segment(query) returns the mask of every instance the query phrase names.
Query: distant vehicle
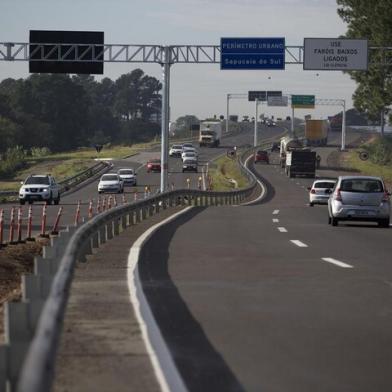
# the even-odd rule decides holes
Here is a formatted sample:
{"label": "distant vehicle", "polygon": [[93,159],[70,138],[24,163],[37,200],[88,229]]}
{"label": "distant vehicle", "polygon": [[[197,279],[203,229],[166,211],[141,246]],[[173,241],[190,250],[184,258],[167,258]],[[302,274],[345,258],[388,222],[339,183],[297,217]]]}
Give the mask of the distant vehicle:
{"label": "distant vehicle", "polygon": [[291,117],[289,116],[287,116],[286,119],[286,121],[291,121]]}
{"label": "distant vehicle", "polygon": [[271,146],[271,152],[279,152],[280,150],[280,146],[278,142],[273,142]]}
{"label": "distant vehicle", "polygon": [[380,177],[366,176],[340,176],[337,181],[336,185],[328,200],[328,223],[337,226],[339,221],[372,221],[377,222],[379,226],[388,228],[390,220],[390,192],[388,192],[383,181]]}
{"label": "distant vehicle", "polygon": [[287,152],[286,156],[285,167],[285,171],[288,177],[292,178],[293,177],[301,176],[313,178],[315,177],[316,169],[316,152],[308,150],[294,150]]}
{"label": "distant vehicle", "polygon": [[292,150],[294,149],[298,149],[303,148],[302,142],[299,139],[290,137],[288,136],[284,136],[280,141],[280,167],[284,168],[285,167],[286,157],[287,152]]}
{"label": "distant vehicle", "polygon": [[222,123],[219,121],[204,121],[200,123],[199,140],[199,147],[218,147],[220,143],[222,135]]}
{"label": "distant vehicle", "polygon": [[125,186],[126,185],[136,186],[137,184],[136,174],[134,170],[132,169],[126,168],[122,168],[124,169],[119,169],[117,173],[123,181]]}
{"label": "distant vehicle", "polygon": [[185,159],[189,159],[189,158],[197,160],[197,155],[196,151],[186,151],[182,153],[181,157],[184,162]]}
{"label": "distant vehicle", "polygon": [[49,175],[31,175],[25,179],[27,180],[21,182],[21,186],[19,192],[19,201],[22,206],[27,202],[31,204],[35,201],[44,201],[48,204],[51,204],[52,202],[57,205],[60,201],[60,192],[59,187],[55,180],[53,176]]}
{"label": "distant vehicle", "polygon": [[328,200],[330,196],[330,190],[333,189],[336,183],[336,180],[324,179],[320,179],[314,181],[311,187],[308,187],[309,193],[309,204],[312,208],[316,204],[328,204]]}
{"label": "distant vehicle", "polygon": [[181,155],[183,146],[181,145],[172,145],[172,146],[169,151],[169,156],[174,157],[180,157]]}
{"label": "distant vehicle", "polygon": [[282,121],[282,118],[278,117],[277,120],[278,121]]}
{"label": "distant vehicle", "polygon": [[194,145],[191,143],[183,143],[182,145],[182,149],[188,148],[195,149]]}
{"label": "distant vehicle", "polygon": [[276,126],[276,122],[272,120],[266,120],[266,125],[269,127],[274,127]]}
{"label": "distant vehicle", "polygon": [[258,150],[255,154],[254,159],[254,163],[264,163],[269,164],[269,156],[267,151],[263,150]]}
{"label": "distant vehicle", "polygon": [[307,146],[323,146],[327,145],[328,131],[329,126],[328,121],[324,120],[316,120],[308,119],[305,123],[305,138]]}
{"label": "distant vehicle", "polygon": [[98,193],[123,193],[124,187],[124,183],[119,175],[115,173],[110,173],[102,175],[98,184]]}
{"label": "distant vehicle", "polygon": [[183,163],[182,172],[191,171],[198,173],[198,163],[196,159],[192,158],[187,158],[183,160]]}
{"label": "distant vehicle", "polygon": [[161,160],[159,159],[153,159],[149,161],[148,160],[147,167],[147,173],[154,172],[161,172]]}

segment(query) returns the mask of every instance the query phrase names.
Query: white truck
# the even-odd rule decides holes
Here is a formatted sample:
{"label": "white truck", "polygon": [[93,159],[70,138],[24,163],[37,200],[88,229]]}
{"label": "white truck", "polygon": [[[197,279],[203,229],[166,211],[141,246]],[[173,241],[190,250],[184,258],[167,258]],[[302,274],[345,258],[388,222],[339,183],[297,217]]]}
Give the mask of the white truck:
{"label": "white truck", "polygon": [[218,147],[222,136],[222,125],[220,121],[204,121],[200,123],[199,140],[199,144],[201,148],[205,146],[210,147]]}
{"label": "white truck", "polygon": [[287,152],[295,149],[299,149],[303,148],[303,146],[300,140],[298,139],[287,136],[286,136],[281,139],[280,144],[280,167],[284,168],[285,167],[286,157]]}

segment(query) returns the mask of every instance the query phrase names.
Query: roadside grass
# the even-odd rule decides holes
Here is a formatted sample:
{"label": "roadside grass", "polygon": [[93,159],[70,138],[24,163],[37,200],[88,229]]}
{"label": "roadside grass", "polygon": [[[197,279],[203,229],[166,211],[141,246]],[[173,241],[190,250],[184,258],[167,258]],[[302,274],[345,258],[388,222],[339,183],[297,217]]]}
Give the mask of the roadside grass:
{"label": "roadside grass", "polygon": [[346,163],[350,168],[358,170],[362,174],[366,175],[382,177],[388,186],[390,190],[392,186],[392,167],[387,165],[381,165],[373,163],[369,160],[363,161],[359,158],[358,150],[354,150],[349,152],[348,157]]}
{"label": "roadside grass", "polygon": [[212,167],[209,168],[209,174],[212,178],[213,190],[216,191],[226,191],[234,189],[234,185],[227,180],[234,179],[238,184],[238,188],[244,188],[248,183],[247,179],[242,173],[240,169],[238,161],[236,159],[232,159],[226,156],[223,156],[213,161]]}

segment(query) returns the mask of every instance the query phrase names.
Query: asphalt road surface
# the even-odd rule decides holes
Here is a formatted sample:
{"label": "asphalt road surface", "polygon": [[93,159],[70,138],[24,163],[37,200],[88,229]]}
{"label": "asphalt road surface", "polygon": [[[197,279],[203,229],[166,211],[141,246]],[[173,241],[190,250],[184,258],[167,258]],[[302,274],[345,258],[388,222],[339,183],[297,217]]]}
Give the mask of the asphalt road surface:
{"label": "asphalt road surface", "polygon": [[[190,391],[235,391],[302,392],[307,391],[388,392],[392,391],[392,263],[392,229],[381,229],[372,224],[344,223],[335,228],[327,224],[327,210],[325,206],[309,207],[306,187],[312,182],[307,179],[288,179],[273,156],[271,165],[258,165],[256,170],[267,186],[268,196],[259,205],[242,207],[196,208],[155,234],[144,249],[139,269],[146,295],[179,370]],[[325,170],[318,173],[320,177],[335,176],[340,173]]]}
{"label": "asphalt road surface", "polygon": [[[207,163],[221,154],[225,154],[230,147],[253,143],[253,132],[249,131],[224,137],[219,148],[199,148],[199,173],[182,173],[182,163],[181,158],[169,158],[169,184],[176,189],[187,187],[187,178],[190,178],[190,188],[198,188],[198,177],[205,173]],[[112,172],[116,172],[120,168],[132,168],[137,171],[138,187],[126,187],[125,194],[127,202],[135,201],[135,190],[139,199],[144,198],[145,186],[149,187],[152,193],[156,192],[160,186],[160,173],[147,173],[146,166],[147,161],[152,158],[160,158],[160,149],[142,152],[127,159],[112,160],[113,167]],[[70,225],[74,224],[77,206],[79,200],[81,204],[80,222],[88,218],[88,209],[91,199],[96,209],[98,195],[97,188],[98,180],[96,180],[71,193],[62,196],[60,204],[63,208],[60,224],[60,229]],[[41,229],[41,220],[43,203],[34,203],[32,207],[33,219],[33,234],[39,234]],[[282,133],[285,129],[278,127],[269,128],[262,126],[259,132],[260,141]],[[19,203],[9,204],[0,204],[0,209],[4,209],[5,224],[4,241],[8,241],[8,226],[11,207],[19,208]],[[51,230],[55,221],[60,206],[49,205],[47,209],[47,231]],[[23,210],[24,224],[23,237],[26,233],[26,229],[28,205],[24,205]],[[122,203],[122,194],[110,195],[116,197],[117,203]]]}

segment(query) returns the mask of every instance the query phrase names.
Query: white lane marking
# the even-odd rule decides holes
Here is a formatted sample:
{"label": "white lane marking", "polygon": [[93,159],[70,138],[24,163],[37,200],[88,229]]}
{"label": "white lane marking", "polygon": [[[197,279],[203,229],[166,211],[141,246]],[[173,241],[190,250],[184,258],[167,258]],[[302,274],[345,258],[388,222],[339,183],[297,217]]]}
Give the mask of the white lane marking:
{"label": "white lane marking", "polygon": [[275,218],[271,220],[275,223],[278,223],[279,221],[280,220]]}
{"label": "white lane marking", "polygon": [[138,266],[139,256],[143,245],[153,234],[158,228],[173,220],[180,215],[185,213],[193,207],[188,207],[153,226],[146,231],[135,241],[130,250],[128,257],[127,274],[128,286],[131,302],[133,306],[135,314],[141,330],[142,336],[158,382],[162,392],[178,391],[183,392],[188,392],[185,384],[176,366],[151,310],[143,291],[140,279]]}
{"label": "white lane marking", "polygon": [[142,164],[135,170],[136,173],[145,166],[148,164],[146,163]]}
{"label": "white lane marking", "polygon": [[278,227],[278,230],[281,232],[285,232],[286,234],[287,230],[287,229],[283,227]]}
{"label": "white lane marking", "polygon": [[291,242],[297,246],[300,247],[307,247],[309,246],[304,243],[298,240],[290,240],[290,242]]}
{"label": "white lane marking", "polygon": [[280,210],[275,210],[271,213],[274,215],[275,215],[279,214]]}
{"label": "white lane marking", "polygon": [[322,258],[322,260],[333,264],[343,268],[353,268],[353,266],[351,265],[340,261],[332,258]]}
{"label": "white lane marking", "polygon": [[296,185],[300,185],[300,183],[298,182],[296,182]]}

